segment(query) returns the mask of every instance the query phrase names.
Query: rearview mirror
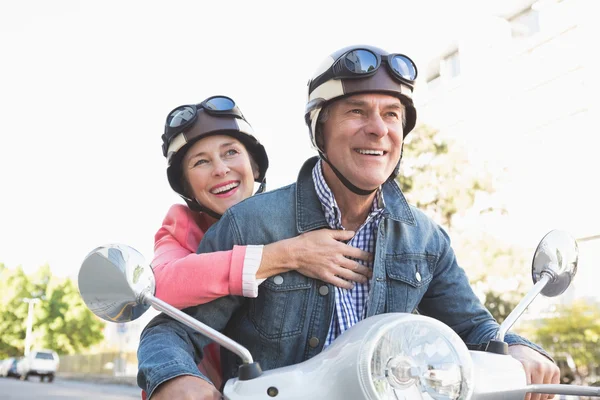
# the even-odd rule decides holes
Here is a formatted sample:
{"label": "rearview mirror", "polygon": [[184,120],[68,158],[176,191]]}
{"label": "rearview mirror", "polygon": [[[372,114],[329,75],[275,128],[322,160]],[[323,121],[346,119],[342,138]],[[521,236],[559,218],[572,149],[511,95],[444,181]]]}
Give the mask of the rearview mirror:
{"label": "rearview mirror", "polygon": [[498,352],[502,354],[507,354],[508,346],[504,341],[505,334],[527,308],[536,297],[540,293],[548,297],[553,297],[561,294],[569,287],[576,273],[578,258],[578,247],[576,241],[568,233],[558,230],[553,230],[544,236],[538,245],[534,255],[532,266],[532,275],[534,286],[505,319],[500,326],[495,338],[488,343],[488,351]]}
{"label": "rearview mirror", "polygon": [[128,246],[119,244],[113,244],[96,248],[86,256],[79,271],[78,282],[81,295],[86,305],[94,314],[103,319],[112,322],[127,322],[137,319],[151,306],[143,301],[143,293],[154,295],[155,289],[155,281],[152,269],[145,261],[144,257],[134,249]]}
{"label": "rearview mirror", "polygon": [[223,347],[229,349],[240,357],[243,363],[239,368],[240,376],[255,377],[261,374],[260,366],[254,362],[251,354],[246,348],[219,332],[195,319],[154,296],[156,283],[152,269],[141,254],[132,247],[121,244],[110,244],[95,249],[86,256],[81,266],[78,279],[80,293],[86,305],[94,314],[103,319],[112,322],[127,322],[137,319],[151,306],[213,340]]}
{"label": "rearview mirror", "polygon": [[557,296],[563,293],[570,285],[577,271],[578,255],[578,248],[576,240],[567,233],[559,230],[553,230],[544,236],[537,248],[534,255],[532,266],[532,279],[535,284],[546,274],[550,275],[551,279],[540,292],[543,296],[552,297]]}

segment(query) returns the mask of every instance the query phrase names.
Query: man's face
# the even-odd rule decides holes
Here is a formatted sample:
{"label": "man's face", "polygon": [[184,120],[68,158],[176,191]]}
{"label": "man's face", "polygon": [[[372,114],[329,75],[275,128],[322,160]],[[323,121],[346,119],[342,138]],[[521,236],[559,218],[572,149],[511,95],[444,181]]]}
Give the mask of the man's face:
{"label": "man's face", "polygon": [[[352,183],[362,189],[369,190],[377,188],[384,183],[393,171],[400,159],[403,136],[403,122],[405,109],[398,98],[390,95],[380,94],[361,94],[338,100],[329,106],[329,117],[323,124],[322,128],[324,153],[333,165]],[[328,165],[324,163],[324,172],[326,180],[331,184],[332,179],[337,179]]]}

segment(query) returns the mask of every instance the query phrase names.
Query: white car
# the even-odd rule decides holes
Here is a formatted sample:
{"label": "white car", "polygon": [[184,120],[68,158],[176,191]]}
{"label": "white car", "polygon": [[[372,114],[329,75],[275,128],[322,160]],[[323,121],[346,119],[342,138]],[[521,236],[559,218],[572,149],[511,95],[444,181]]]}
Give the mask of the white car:
{"label": "white car", "polygon": [[16,367],[18,360],[17,358],[9,358],[0,362],[0,376],[3,377],[9,377],[13,376],[18,377],[18,375],[16,371]]}
{"label": "white car", "polygon": [[56,352],[49,350],[34,350],[29,353],[29,355],[22,358],[17,365],[17,372],[21,380],[27,380],[31,375],[38,376],[42,382],[48,377],[48,382],[52,382],[59,365],[59,358]]}

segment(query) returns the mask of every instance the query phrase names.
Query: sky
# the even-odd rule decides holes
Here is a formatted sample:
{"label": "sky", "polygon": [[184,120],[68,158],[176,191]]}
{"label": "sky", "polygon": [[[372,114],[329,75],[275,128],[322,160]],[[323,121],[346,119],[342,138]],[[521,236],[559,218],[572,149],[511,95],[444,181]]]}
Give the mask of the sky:
{"label": "sky", "polygon": [[484,12],[483,5],[490,2],[430,0],[426,1],[309,1],[295,2],[257,1],[66,1],[22,0],[0,3],[0,46],[3,56],[0,65],[0,134],[2,139],[0,163],[0,262],[11,268],[21,264],[28,272],[47,262],[56,275],[75,276],[84,257],[97,246],[109,243],[126,243],[152,260],[154,234],[171,204],[183,202],[168,185],[160,138],[167,113],[179,104],[196,103],[215,94],[229,95],[236,101],[269,153],[268,189],[273,189],[293,182],[303,161],[314,154],[303,118],[307,81],[325,56],[344,46],[364,43],[407,54],[419,64],[446,47],[466,24],[465,13]]}
{"label": "sky", "polygon": [[195,103],[217,93],[233,97],[269,152],[268,188],[273,189],[293,182],[303,161],[314,154],[303,119],[307,80],[325,57],[333,51],[350,44],[365,43],[405,52],[417,60],[426,49],[433,50],[424,35],[447,19],[447,15],[425,15],[427,6],[419,1],[420,7],[401,1],[375,1],[368,7],[357,1],[332,2],[310,1],[296,2],[238,1],[216,2],[184,1],[25,1],[0,3],[0,46],[3,55],[0,70],[0,108],[2,147],[0,162],[0,261],[10,268],[19,265],[30,271],[47,262],[57,275],[74,275],[86,254],[99,245],[116,242],[129,244],[151,260],[154,235],[170,205],[181,200],[168,185],[160,138],[166,114],[179,104]]}

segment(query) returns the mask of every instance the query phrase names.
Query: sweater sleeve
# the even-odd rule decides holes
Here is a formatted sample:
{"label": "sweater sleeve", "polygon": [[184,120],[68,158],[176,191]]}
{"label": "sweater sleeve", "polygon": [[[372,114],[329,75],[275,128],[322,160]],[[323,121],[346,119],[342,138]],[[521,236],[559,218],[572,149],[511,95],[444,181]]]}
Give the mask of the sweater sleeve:
{"label": "sweater sleeve", "polygon": [[246,297],[256,298],[258,295],[258,286],[266,279],[257,279],[256,274],[260,266],[262,258],[263,245],[249,245],[244,247],[246,247],[246,251],[244,261],[244,265],[242,269],[242,280],[243,296]]}
{"label": "sweater sleeve", "polygon": [[195,252],[205,232],[199,227],[206,224],[199,224],[191,210],[184,206],[179,204],[172,206],[155,236],[155,251],[152,263],[156,281],[156,297],[180,309],[209,302],[217,298],[229,295],[235,295],[242,296],[244,291],[242,281],[246,251],[246,246],[236,246],[231,250],[200,254]]}

